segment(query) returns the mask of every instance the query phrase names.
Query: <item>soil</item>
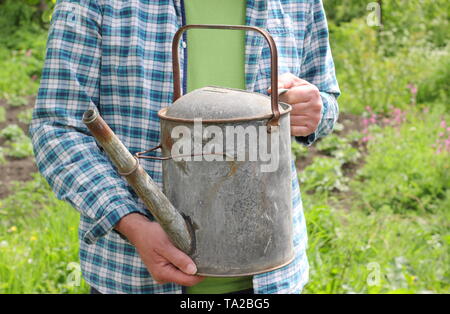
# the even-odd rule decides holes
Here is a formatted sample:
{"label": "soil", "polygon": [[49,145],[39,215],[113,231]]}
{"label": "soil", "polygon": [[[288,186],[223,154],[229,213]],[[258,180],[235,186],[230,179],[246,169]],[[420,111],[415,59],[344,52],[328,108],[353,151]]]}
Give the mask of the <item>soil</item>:
{"label": "soil", "polygon": [[[6,157],[7,162],[4,164],[0,164],[0,200],[12,192],[11,189],[13,185],[12,182],[17,181],[27,181],[32,179],[32,174],[38,171],[33,157],[23,158],[20,159],[16,158]],[[28,134],[28,125],[21,122],[17,119],[18,113],[22,111],[33,107],[34,103],[34,97],[29,97],[28,105],[16,107],[8,105],[4,100],[0,100],[0,107],[4,107],[6,110],[6,122],[0,122],[0,130],[11,124],[16,124],[21,127],[26,134]],[[5,139],[0,139],[0,146],[4,146]]]}
{"label": "soil", "polygon": [[[344,113],[340,113],[339,117],[338,122],[344,126],[343,131],[333,131],[333,133],[344,136],[354,131],[362,132],[363,128],[360,116],[351,114]],[[298,170],[301,171],[311,164],[314,158],[318,156],[325,157],[330,157],[319,152],[314,145],[309,147],[308,148],[308,154],[297,159],[296,164]],[[363,160],[361,157],[358,162],[350,164],[344,164],[343,167],[344,174],[351,177],[355,174],[356,170],[360,168],[363,164]],[[354,144],[355,148],[358,144]],[[361,150],[361,147],[358,148]]]}

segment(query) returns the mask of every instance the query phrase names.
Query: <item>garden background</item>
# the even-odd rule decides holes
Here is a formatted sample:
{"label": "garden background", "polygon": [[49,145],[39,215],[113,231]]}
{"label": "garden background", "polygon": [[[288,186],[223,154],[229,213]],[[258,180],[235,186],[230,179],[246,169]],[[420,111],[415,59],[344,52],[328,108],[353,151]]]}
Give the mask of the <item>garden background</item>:
{"label": "garden background", "polygon": [[[308,148],[294,144],[293,151],[297,159],[309,235],[310,282],[305,289],[304,293],[449,293],[450,195],[449,189],[450,115],[449,83],[450,79],[449,20],[450,2],[446,0],[388,0],[372,2],[360,0],[324,0],[329,21],[332,48],[342,95],[339,99],[341,114],[334,133]],[[46,183],[37,172],[27,131],[45,54],[46,36],[55,0],[0,0],[0,293],[88,293],[88,288],[79,275],[77,234],[78,213],[68,205],[56,199]]]}

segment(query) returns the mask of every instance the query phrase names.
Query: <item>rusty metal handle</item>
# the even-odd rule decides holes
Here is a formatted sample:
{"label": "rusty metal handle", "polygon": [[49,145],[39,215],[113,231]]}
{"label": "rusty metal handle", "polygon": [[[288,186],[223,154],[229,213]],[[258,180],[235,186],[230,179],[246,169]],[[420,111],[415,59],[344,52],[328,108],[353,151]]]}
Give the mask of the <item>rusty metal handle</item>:
{"label": "rusty metal handle", "polygon": [[180,79],[179,53],[178,51],[180,38],[184,32],[190,29],[215,29],[236,30],[253,31],[257,32],[263,36],[269,45],[271,56],[271,104],[273,116],[268,122],[269,130],[271,130],[271,127],[278,126],[279,124],[280,113],[278,105],[278,54],[275,42],[272,36],[265,30],[259,27],[243,25],[205,25],[192,24],[183,26],[175,33],[172,43],[172,57],[174,89],[173,96],[173,103],[182,95]]}

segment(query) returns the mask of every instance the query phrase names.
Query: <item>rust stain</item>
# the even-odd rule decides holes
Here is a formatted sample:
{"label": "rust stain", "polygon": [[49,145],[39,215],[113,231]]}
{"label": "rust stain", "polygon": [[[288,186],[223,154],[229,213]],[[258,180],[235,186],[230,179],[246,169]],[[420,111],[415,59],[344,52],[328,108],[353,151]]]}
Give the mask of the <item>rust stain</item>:
{"label": "rust stain", "polygon": [[113,136],[113,132],[103,119],[99,115],[96,120],[91,123],[87,124],[87,126],[91,132],[94,137],[102,144],[103,143],[110,143]]}
{"label": "rust stain", "polygon": [[189,173],[187,165],[187,162],[185,160],[182,160],[178,161],[173,161],[175,165],[176,166],[186,175],[190,174]]}
{"label": "rust stain", "polygon": [[230,177],[234,175],[237,171],[239,167],[239,165],[236,161],[232,160],[234,161],[229,161],[229,165],[230,169],[229,174],[228,172],[227,177]]}
{"label": "rust stain", "polygon": [[213,208],[213,206],[212,206],[215,199],[216,199],[220,189],[221,189],[223,183],[226,179],[225,178],[227,177],[221,177],[223,178],[219,178],[218,181],[213,184],[209,190],[208,189],[204,195],[204,201],[206,205],[205,204],[204,208]]}
{"label": "rust stain", "polygon": [[169,131],[167,128],[165,128],[163,134],[161,144],[163,147],[169,151],[171,151],[173,144],[174,143]]}

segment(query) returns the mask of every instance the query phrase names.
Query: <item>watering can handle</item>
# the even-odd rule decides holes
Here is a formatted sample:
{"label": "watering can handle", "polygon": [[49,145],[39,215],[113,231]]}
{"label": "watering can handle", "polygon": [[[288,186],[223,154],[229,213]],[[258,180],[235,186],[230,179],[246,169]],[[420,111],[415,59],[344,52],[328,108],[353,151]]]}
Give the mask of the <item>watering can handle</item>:
{"label": "watering can handle", "polygon": [[278,105],[278,54],[275,42],[272,36],[265,30],[258,27],[242,25],[201,25],[193,24],[182,26],[175,34],[172,43],[172,58],[174,87],[173,100],[174,103],[182,95],[180,79],[179,52],[178,54],[179,46],[179,42],[181,37],[184,32],[190,29],[214,29],[237,30],[254,31],[259,33],[264,37],[268,44],[270,49],[271,57],[271,105],[273,116],[268,122],[269,132],[273,126],[274,127],[279,125],[280,112]]}

